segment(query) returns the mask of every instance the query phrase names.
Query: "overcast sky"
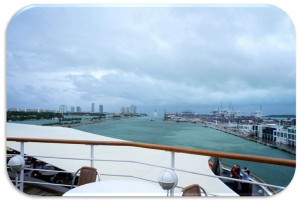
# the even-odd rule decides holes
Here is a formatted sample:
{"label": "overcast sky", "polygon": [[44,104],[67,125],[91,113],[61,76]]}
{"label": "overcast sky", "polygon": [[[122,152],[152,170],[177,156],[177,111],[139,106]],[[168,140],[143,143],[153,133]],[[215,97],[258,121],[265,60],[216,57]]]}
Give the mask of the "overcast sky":
{"label": "overcast sky", "polygon": [[239,110],[248,114],[262,107],[263,114],[295,114],[296,106],[296,62],[295,32],[293,24],[285,12],[275,7],[269,6],[219,6],[135,7],[37,6],[25,9],[16,14],[8,25],[6,37],[6,75],[7,107],[57,109],[61,103],[70,106],[81,106],[83,110],[90,111],[91,103],[104,105],[104,111],[114,112],[119,111],[122,106],[136,105],[138,112],[151,112],[155,109],[180,112],[187,109],[206,114],[219,106],[227,107],[231,104],[234,110]]}

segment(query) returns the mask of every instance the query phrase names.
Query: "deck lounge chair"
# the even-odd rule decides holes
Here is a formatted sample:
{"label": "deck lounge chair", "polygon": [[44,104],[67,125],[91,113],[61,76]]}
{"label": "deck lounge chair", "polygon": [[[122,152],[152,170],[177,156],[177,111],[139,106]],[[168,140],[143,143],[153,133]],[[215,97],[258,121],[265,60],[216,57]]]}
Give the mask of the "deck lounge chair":
{"label": "deck lounge chair", "polygon": [[202,196],[201,193],[201,189],[206,197],[207,196],[206,191],[197,184],[193,184],[191,185],[190,185],[182,189],[182,196]]}
{"label": "deck lounge chair", "polygon": [[78,174],[79,174],[79,176],[77,186],[83,185],[88,183],[95,182],[98,175],[98,181],[100,181],[100,176],[96,168],[92,167],[85,166],[76,171],[72,180],[72,184],[71,188],[75,187],[74,186],[75,180]]}

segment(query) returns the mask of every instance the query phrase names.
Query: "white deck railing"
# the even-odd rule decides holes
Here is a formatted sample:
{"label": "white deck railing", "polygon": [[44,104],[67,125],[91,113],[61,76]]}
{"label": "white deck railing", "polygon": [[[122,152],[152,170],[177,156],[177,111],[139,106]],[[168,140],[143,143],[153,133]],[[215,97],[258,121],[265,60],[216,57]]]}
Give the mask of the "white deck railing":
{"label": "white deck railing", "polygon": [[[132,142],[121,142],[101,141],[69,140],[40,139],[21,138],[7,138],[7,141],[11,141],[20,142],[20,152],[21,156],[26,157],[27,155],[24,154],[24,143],[27,142],[55,143],[74,144],[79,144],[90,145],[90,158],[63,157],[50,156],[28,155],[28,156],[38,158],[62,159],[77,160],[86,160],[90,161],[90,166],[94,166],[94,161],[108,162],[129,163],[133,164],[146,165],[152,167],[156,167],[164,169],[169,169],[180,172],[186,173],[213,178],[217,178],[225,180],[235,181],[243,183],[249,183],[254,185],[258,185],[264,187],[269,187],[276,188],[280,190],[284,190],[284,187],[265,183],[234,179],[232,178],[214,175],[200,173],[193,171],[186,170],[175,168],[175,153],[183,153],[200,155],[234,159],[252,161],[271,164],[275,164],[293,167],[295,167],[296,163],[294,160],[275,159],[273,158],[257,156],[252,156],[221,152],[182,148],[167,146],[156,145],[140,143]],[[142,162],[138,161],[124,160],[98,159],[94,157],[94,145],[126,146],[137,147],[154,149],[159,150],[170,151],[171,154],[170,167]],[[24,170],[33,170],[53,172],[66,173],[75,173],[70,171],[57,171],[41,169],[36,169],[26,168],[20,172],[20,190],[23,191],[24,183],[32,184],[33,183],[38,184],[57,185],[65,187],[70,187],[70,185],[59,184],[51,183],[38,183],[30,181],[24,181]],[[127,177],[141,179],[147,181],[155,182],[156,181],[135,176],[130,176],[122,174],[100,174],[106,176],[112,176]],[[179,189],[183,187],[178,186]],[[214,195],[213,193],[208,195]]]}

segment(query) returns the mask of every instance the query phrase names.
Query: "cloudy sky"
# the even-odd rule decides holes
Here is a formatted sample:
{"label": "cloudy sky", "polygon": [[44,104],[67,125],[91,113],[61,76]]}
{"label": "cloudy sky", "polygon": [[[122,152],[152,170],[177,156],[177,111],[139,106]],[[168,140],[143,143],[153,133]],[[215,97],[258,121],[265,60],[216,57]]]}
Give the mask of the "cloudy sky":
{"label": "cloudy sky", "polygon": [[230,105],[235,109],[248,114],[262,107],[263,114],[279,114],[296,113],[296,62],[295,32],[293,24],[285,12],[273,6],[195,6],[141,7],[60,6],[37,6],[27,8],[17,13],[8,25],[6,36],[6,79],[7,107],[57,109],[61,103],[70,106],[81,106],[83,110],[90,111],[91,103],[104,104],[104,111],[114,112],[119,111],[122,106],[136,105],[138,112],[151,112],[155,109],[173,111],[191,110],[202,113],[207,113],[219,106],[225,107]]}

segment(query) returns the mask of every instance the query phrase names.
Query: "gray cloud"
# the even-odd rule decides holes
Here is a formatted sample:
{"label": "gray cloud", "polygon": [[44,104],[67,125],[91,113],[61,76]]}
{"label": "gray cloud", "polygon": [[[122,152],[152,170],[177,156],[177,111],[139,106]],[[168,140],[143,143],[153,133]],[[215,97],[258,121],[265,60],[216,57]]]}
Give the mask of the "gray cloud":
{"label": "gray cloud", "polygon": [[[179,107],[215,106],[222,102],[231,102],[241,106],[278,105],[287,106],[284,111],[294,114],[296,93],[295,42],[295,31],[292,23],[286,14],[278,8],[270,6],[244,6],[206,7],[202,6],[152,7],[76,7],[68,6],[60,7],[44,6],[38,6],[22,11],[12,19],[7,30],[7,106],[40,105],[43,99],[48,100],[49,107],[56,108],[61,102],[70,105],[84,105],[89,106],[91,102],[103,103],[113,109],[135,102],[140,108],[159,106]],[[35,91],[31,91],[26,102],[11,92],[22,92],[30,85],[35,86]],[[40,87],[47,87],[49,91],[45,96],[45,88]]]}

